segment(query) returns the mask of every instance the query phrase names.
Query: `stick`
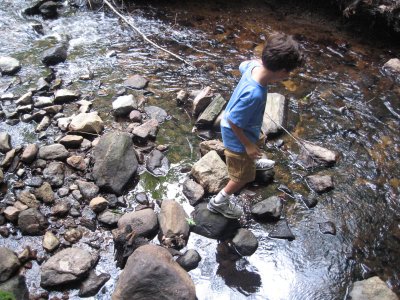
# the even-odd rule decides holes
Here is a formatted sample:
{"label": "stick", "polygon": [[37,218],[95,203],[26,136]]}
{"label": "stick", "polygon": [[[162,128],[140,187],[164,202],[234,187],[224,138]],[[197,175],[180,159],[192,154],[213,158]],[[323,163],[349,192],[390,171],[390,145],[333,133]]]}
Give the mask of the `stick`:
{"label": "stick", "polygon": [[147,36],[143,34],[140,30],[125,17],[115,9],[111,3],[107,0],[103,0],[106,5],[113,11],[123,20],[130,26],[140,35],[141,35],[143,39],[155,47],[167,53],[181,61],[190,66],[195,67],[190,63],[186,61],[186,60],[179,56],[160,46],[154,42],[147,38]]}

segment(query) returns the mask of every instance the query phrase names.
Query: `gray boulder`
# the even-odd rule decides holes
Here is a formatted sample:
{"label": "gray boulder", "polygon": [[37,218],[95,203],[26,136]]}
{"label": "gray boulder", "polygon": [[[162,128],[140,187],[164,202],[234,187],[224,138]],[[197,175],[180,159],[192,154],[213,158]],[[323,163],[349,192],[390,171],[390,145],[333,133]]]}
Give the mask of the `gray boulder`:
{"label": "gray boulder", "polygon": [[295,237],[290,229],[286,220],[281,220],[279,221],[278,221],[273,230],[269,233],[269,237],[273,238],[284,239],[293,240]]}
{"label": "gray boulder", "polygon": [[192,206],[196,206],[202,199],[204,195],[204,188],[199,184],[193,180],[191,179],[187,179],[183,184],[183,193],[189,201],[189,202]]}
{"label": "gray boulder", "polygon": [[121,229],[125,228],[125,226],[130,225],[132,229],[136,235],[146,237],[151,240],[157,233],[159,227],[158,222],[157,216],[152,209],[142,209],[144,210],[130,212],[125,214],[119,219],[118,224],[118,228]]}
{"label": "gray boulder", "polygon": [[53,145],[44,146],[39,148],[38,157],[38,158],[48,160],[63,160],[67,158],[69,154],[69,153],[65,147],[61,144],[51,144]]}
{"label": "gray boulder", "polygon": [[152,119],[148,121],[139,126],[134,128],[132,132],[135,138],[142,142],[150,138],[155,140],[158,131],[159,123],[156,119]]}
{"label": "gray boulder", "polygon": [[0,282],[3,282],[7,280],[18,270],[20,266],[20,262],[17,256],[14,252],[9,249],[4,247],[0,247]]}
{"label": "gray boulder", "polygon": [[85,277],[98,261],[98,254],[94,255],[85,250],[76,248],[67,248],[57,253],[44,263],[41,267],[41,286],[45,288],[62,286],[80,280]]}
{"label": "gray boulder", "polygon": [[227,102],[220,94],[216,94],[212,101],[201,114],[198,118],[196,122],[196,125],[201,126],[211,126],[223,109]]}
{"label": "gray boulder", "polygon": [[51,48],[45,51],[42,56],[42,61],[45,65],[49,66],[51,65],[55,65],[66,60],[67,56],[68,45],[66,44],[62,44]]}
{"label": "gray boulder", "polygon": [[156,119],[159,123],[163,123],[167,118],[168,116],[167,112],[163,109],[159,107],[155,106],[148,106],[143,109],[149,118],[150,119]]}
{"label": "gray boulder", "polygon": [[240,228],[232,240],[235,249],[238,253],[239,254],[243,256],[249,256],[251,255],[257,250],[258,246],[258,241],[254,234],[250,231],[246,229],[242,228]]}
{"label": "gray boulder", "polygon": [[212,95],[211,87],[206,87],[197,94],[193,102],[192,114],[195,116],[197,116],[202,112],[204,111],[206,107],[210,104],[211,100],[213,93]]}
{"label": "gray boulder", "polygon": [[131,111],[138,108],[138,104],[133,95],[124,95],[126,96],[121,96],[116,99],[112,104],[112,107],[114,111],[114,115],[117,116],[124,116],[128,115]]}
{"label": "gray boulder", "polygon": [[336,152],[329,150],[320,146],[305,142],[303,143],[300,151],[299,160],[308,168],[320,165],[330,166],[336,163],[339,156]]}
{"label": "gray boulder", "polygon": [[0,132],[0,151],[4,153],[5,153],[11,150],[11,142],[10,144],[11,137],[8,133],[4,132]]}
{"label": "gray boulder", "polygon": [[61,162],[52,162],[44,169],[43,174],[43,176],[46,181],[49,182],[52,187],[60,187],[64,184],[64,180],[65,174],[64,176],[65,165]]}
{"label": "gray boulder", "polygon": [[122,194],[124,188],[136,173],[138,167],[138,163],[134,149],[132,140],[129,135],[130,134],[119,132],[110,132],[101,137],[97,145],[94,150],[94,155],[95,163],[93,169],[93,176],[97,185],[101,188],[111,191],[119,195]]}
{"label": "gray boulder", "polygon": [[391,290],[387,286],[384,281],[382,281],[379,277],[375,276],[368,279],[360,281],[354,282],[354,283],[350,291],[349,295],[352,300],[397,300],[399,299],[395,293]]}
{"label": "gray boulder", "polygon": [[80,96],[80,94],[74,91],[73,91],[66,89],[60,89],[55,92],[54,99],[54,103],[58,104],[61,103],[69,102],[77,100]]}
{"label": "gray boulder", "polygon": [[217,193],[225,186],[229,179],[227,168],[225,164],[217,153],[216,151],[210,151],[197,162],[193,166],[190,173],[200,185],[202,185],[204,189],[207,193]]}
{"label": "gray boulder", "polygon": [[259,202],[252,206],[251,211],[255,218],[260,219],[267,221],[270,221],[277,220],[280,218],[282,210],[282,203],[280,198],[276,196],[272,196],[260,202]]}
{"label": "gray boulder", "polygon": [[146,245],[140,247],[130,256],[124,269],[120,276],[112,296],[112,300],[128,300],[135,299],[158,300],[165,300],[169,299],[180,300],[196,300],[195,286],[192,280],[185,270],[180,267],[173,259],[169,251],[161,247],[154,245]]}
{"label": "gray boulder", "polygon": [[76,183],[81,193],[86,200],[90,200],[94,198],[98,195],[99,191],[99,187],[95,184],[92,182],[88,182],[80,180],[77,180]]}
{"label": "gray boulder", "polygon": [[267,101],[263,117],[262,132],[267,135],[276,134],[282,131],[282,126],[286,126],[285,121],[286,123],[288,111],[288,102],[283,95],[276,93],[268,93],[267,97]]}
{"label": "gray boulder", "polygon": [[36,209],[34,208],[30,208],[26,210],[21,212],[18,217],[18,226],[21,231],[23,235],[31,235],[29,236],[43,235],[48,225],[47,219]]}
{"label": "gray boulder", "polygon": [[190,249],[185,253],[185,254],[177,258],[176,261],[180,266],[188,272],[196,268],[201,260],[201,256],[200,255],[196,250]]}
{"label": "gray boulder", "polygon": [[7,57],[1,56],[0,59],[0,71],[2,75],[13,75],[18,72],[21,68],[20,63],[19,61],[11,57]]}
{"label": "gray boulder", "polygon": [[98,221],[104,224],[105,225],[112,227],[116,227],[120,218],[121,218],[121,214],[114,212],[110,210],[105,210],[97,216]]}
{"label": "gray boulder", "polygon": [[186,246],[187,241],[189,237],[189,231],[190,229],[187,220],[188,217],[182,206],[177,202],[173,200],[162,200],[161,210],[158,216],[159,223],[160,227],[160,233],[159,238],[161,243],[168,248],[175,248],[180,249]]}
{"label": "gray boulder", "polygon": [[124,81],[123,85],[128,88],[137,89],[142,89],[146,87],[148,83],[148,80],[139,75],[135,75],[131,76],[127,79]]}

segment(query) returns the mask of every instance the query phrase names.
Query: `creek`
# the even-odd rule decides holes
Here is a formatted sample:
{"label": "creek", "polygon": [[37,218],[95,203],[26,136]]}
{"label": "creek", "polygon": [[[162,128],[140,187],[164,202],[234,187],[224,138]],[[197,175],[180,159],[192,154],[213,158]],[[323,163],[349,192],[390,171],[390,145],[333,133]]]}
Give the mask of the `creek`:
{"label": "creek", "polygon": [[[274,224],[256,222],[249,217],[245,225],[259,239],[259,247],[254,255],[235,261],[226,260],[217,251],[218,242],[192,233],[187,248],[197,250],[203,258],[198,268],[189,272],[195,284],[198,299],[267,299],[271,300],[290,299],[346,299],[350,283],[377,274],[400,296],[400,90],[399,81],[387,75],[382,68],[385,62],[399,54],[399,45],[346,29],[329,13],[320,13],[300,7],[280,7],[268,1],[197,3],[199,2],[142,4],[129,4],[129,12],[132,20],[146,36],[192,63],[196,68],[185,65],[143,41],[141,37],[104,7],[94,10],[64,2],[58,18],[45,20],[38,16],[26,16],[22,12],[30,4],[22,0],[2,0],[0,8],[0,56],[14,56],[21,61],[22,69],[16,76],[0,76],[0,95],[8,91],[20,96],[35,86],[38,79],[49,72],[40,60],[40,54],[61,40],[69,40],[68,59],[54,67],[55,73],[69,89],[80,91],[85,98],[93,101],[93,108],[106,123],[106,130],[127,128],[127,120],[117,120],[110,114],[111,104],[128,75],[139,74],[151,80],[144,94],[148,104],[164,108],[170,117],[160,128],[156,143],[170,146],[167,153],[171,166],[167,176],[155,177],[142,169],[138,184],[127,193],[128,211],[134,209],[134,194],[143,191],[152,199],[177,199],[190,214],[193,209],[183,195],[181,186],[188,174],[180,171],[200,159],[198,145],[201,139],[191,131],[195,121],[184,108],[176,105],[176,93],[182,89],[190,91],[209,86],[228,99],[239,78],[238,66],[241,61],[256,57],[269,34],[277,30],[294,35],[300,42],[305,54],[305,65],[284,82],[271,85],[268,90],[285,95],[289,100],[288,130],[296,136],[340,153],[339,163],[330,168],[305,170],[295,162],[300,149],[290,135],[282,135],[284,147],[274,147],[276,139],[269,139],[266,148],[267,155],[276,162],[274,182],[267,186],[249,186],[255,201],[274,195],[285,197],[284,215],[295,237],[292,241],[268,238]],[[95,233],[88,233],[77,245],[81,247],[89,247],[84,243],[95,236],[101,241],[100,260],[95,270],[110,273],[111,278],[94,299],[109,299],[119,274],[113,259],[113,241],[109,230],[99,227]],[[282,183],[295,193],[310,196],[304,177],[319,171],[334,176],[335,189],[317,196],[318,204],[311,209],[279,191],[277,187]],[[0,123],[0,130],[11,134],[13,147],[38,141],[34,125],[27,123],[7,124],[4,119]],[[13,225],[7,224],[16,233],[7,238],[0,238],[0,244],[19,252],[27,245],[43,254],[42,237],[23,237]],[[25,271],[30,292],[34,295],[40,294],[39,264],[32,262],[32,268]],[[336,225],[337,235],[321,234],[318,224],[329,221]],[[32,24],[39,22],[43,25],[43,35],[34,31]],[[95,77],[89,81],[78,80],[90,70]],[[70,299],[78,299],[77,290],[66,291]],[[46,142],[50,143],[56,138],[49,128]],[[61,292],[50,292],[51,297],[63,297]],[[63,113],[77,109],[71,104]],[[11,185],[16,178],[8,174]],[[109,51],[115,51],[116,56],[108,56]],[[11,192],[4,191],[3,199]]]}

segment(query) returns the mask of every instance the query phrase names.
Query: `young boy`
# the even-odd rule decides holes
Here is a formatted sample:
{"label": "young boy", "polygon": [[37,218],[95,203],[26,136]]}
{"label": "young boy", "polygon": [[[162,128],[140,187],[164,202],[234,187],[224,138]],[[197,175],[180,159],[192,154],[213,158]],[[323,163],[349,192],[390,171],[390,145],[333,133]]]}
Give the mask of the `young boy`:
{"label": "young boy", "polygon": [[225,151],[226,161],[230,180],[227,184],[208,204],[208,209],[213,212],[222,214],[226,217],[235,219],[241,216],[242,210],[229,201],[230,196],[255,179],[256,169],[255,160],[261,158],[262,154],[261,150],[257,145],[261,130],[267,95],[267,84],[287,79],[290,72],[300,65],[302,61],[302,56],[298,44],[288,35],[278,33],[270,36],[262,53],[262,59],[242,62],[239,67],[242,74],[241,79],[234,91],[226,108],[221,123],[221,130]]}

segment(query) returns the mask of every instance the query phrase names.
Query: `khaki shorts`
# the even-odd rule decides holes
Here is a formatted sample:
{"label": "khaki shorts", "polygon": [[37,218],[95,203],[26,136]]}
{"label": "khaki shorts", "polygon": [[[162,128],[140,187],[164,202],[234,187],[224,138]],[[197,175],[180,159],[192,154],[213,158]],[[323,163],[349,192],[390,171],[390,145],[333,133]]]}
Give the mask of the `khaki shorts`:
{"label": "khaki shorts", "polygon": [[224,154],[225,154],[229,177],[232,181],[237,182],[247,182],[245,183],[251,182],[255,180],[256,173],[256,169],[254,160],[249,157],[246,153],[241,153],[233,152],[229,150],[225,149]]}

